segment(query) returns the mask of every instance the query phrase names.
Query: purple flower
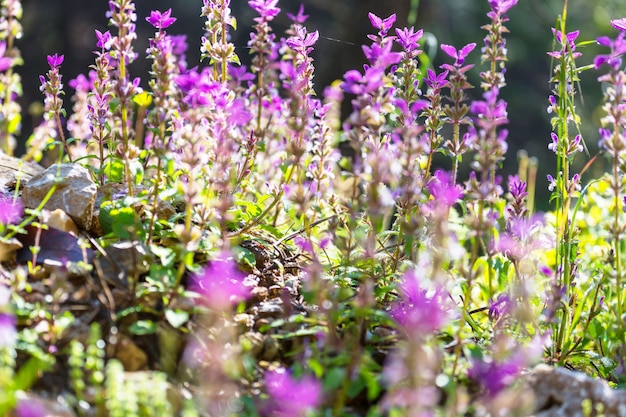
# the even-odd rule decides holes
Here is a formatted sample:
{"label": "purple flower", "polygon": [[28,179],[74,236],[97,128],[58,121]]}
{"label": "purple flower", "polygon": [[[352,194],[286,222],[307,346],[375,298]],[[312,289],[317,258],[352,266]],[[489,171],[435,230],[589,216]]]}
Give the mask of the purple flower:
{"label": "purple flower", "polygon": [[395,22],[396,18],[396,14],[393,14],[387,18],[383,19],[370,12],[368,16],[373,27],[379,30],[379,34],[383,35],[387,33],[390,28],[392,27]]}
{"label": "purple flower", "polygon": [[552,192],[553,191],[555,190],[557,183],[555,179],[551,174],[547,174],[547,179],[549,183],[548,188],[548,190]]}
{"label": "purple flower", "polygon": [[288,18],[293,22],[299,24],[304,24],[308,18],[310,16],[304,14],[304,6],[305,5],[301,4],[299,9],[297,15],[294,15],[290,13],[287,13]]}
{"label": "purple flower", "polygon": [[17,222],[22,216],[23,214],[23,208],[22,204],[18,201],[13,201],[4,199],[0,199],[0,223],[5,224],[3,225],[10,224]]}
{"label": "purple flower", "polygon": [[598,54],[594,59],[594,65],[595,69],[599,69],[605,62],[615,70],[619,69],[622,63],[622,56],[626,51],[626,43],[624,39],[626,35],[626,32],[620,32],[620,33],[615,40],[605,36],[597,38],[597,43],[602,46],[610,48],[610,54]]}
{"label": "purple flower", "polygon": [[400,29],[396,28],[395,31],[397,35],[397,42],[401,45],[404,50],[410,51],[415,49],[419,46],[418,43],[421,38],[423,34],[423,30],[421,29],[416,32],[415,33],[413,25],[409,28]]}
{"label": "purple flower", "polygon": [[229,253],[223,251],[217,258],[213,260],[198,274],[192,275],[192,281],[190,285],[191,290],[203,295],[205,300],[209,306],[218,309],[226,309],[237,303],[246,299],[250,296],[250,289],[243,284],[244,274],[238,270],[236,262],[232,260]]}
{"label": "purple flower", "polygon": [[44,417],[50,415],[49,412],[43,404],[38,399],[21,399],[15,409],[15,413],[17,417]]}
{"label": "purple flower", "polygon": [[275,371],[268,372],[265,376],[265,384],[272,403],[272,415],[293,417],[304,416],[307,411],[313,409],[319,405],[321,401],[322,388],[319,381],[311,377],[304,378],[300,380],[297,380],[291,376],[289,372],[282,368]]}
{"label": "purple flower", "polygon": [[501,317],[504,315],[508,315],[513,309],[513,305],[511,302],[511,297],[507,294],[500,294],[495,301],[490,302],[488,313],[488,317],[493,321],[497,321]]}
{"label": "purple flower", "polygon": [[463,188],[460,186],[455,184],[449,173],[443,170],[437,170],[426,187],[433,198],[423,208],[428,212],[442,213],[447,214],[448,210],[463,196]]}
{"label": "purple flower", "polygon": [[473,360],[472,366],[468,372],[469,378],[481,384],[485,390],[488,396],[494,396],[512,384],[517,378],[524,364],[521,358],[515,356],[504,361],[500,362],[489,359],[485,359],[481,360],[477,359]]}
{"label": "purple flower", "polygon": [[176,18],[171,17],[171,8],[164,12],[156,11],[157,10],[151,11],[150,16],[146,18],[149,23],[157,29],[161,30],[166,28],[173,24],[176,20]]}
{"label": "purple flower", "polygon": [[619,19],[611,20],[611,25],[616,29],[622,31],[626,31],[626,18],[623,18]]}
{"label": "purple flower", "polygon": [[307,55],[313,50],[312,46],[316,43],[319,38],[319,32],[315,31],[307,34],[306,28],[300,26],[296,28],[296,32],[295,36],[288,38],[286,42],[288,46],[295,50],[303,55]]}
{"label": "purple flower", "polygon": [[465,59],[469,54],[476,46],[476,43],[470,43],[465,46],[458,51],[454,46],[445,44],[441,44],[441,49],[447,54],[451,57],[455,59],[455,66],[463,66]]}
{"label": "purple flower", "polygon": [[[250,0],[249,4],[260,16],[263,20],[270,21],[276,16],[280,13],[280,8],[276,7],[278,0]],[[254,19],[257,20],[258,18]]]}
{"label": "purple flower", "polygon": [[5,313],[0,311],[0,348],[10,347],[14,345],[17,339],[16,318],[13,314]]}
{"label": "purple flower", "polygon": [[514,200],[521,200],[529,194],[526,190],[527,186],[526,182],[520,180],[518,175],[508,176],[508,187],[511,194]]}
{"label": "purple flower", "polygon": [[412,270],[405,273],[402,281],[399,286],[400,296],[399,300],[394,303],[390,312],[391,317],[396,321],[409,336],[416,338],[421,338],[427,335],[435,333],[445,325],[448,319],[448,313],[445,303],[444,291],[441,287],[437,287],[432,291],[425,290],[421,283],[422,278],[417,275],[417,271]]}
{"label": "purple flower", "polygon": [[393,52],[391,51],[392,47],[392,43],[388,42],[382,46],[376,43],[372,44],[371,47],[364,45],[362,48],[367,59],[377,67],[385,68],[391,65],[398,63],[402,58],[402,53]]}
{"label": "purple flower", "polygon": [[64,58],[64,55],[59,55],[55,53],[54,55],[48,55],[47,57],[47,61],[50,67],[50,68],[55,69],[59,67],[60,67],[63,62]]}
{"label": "purple flower", "polygon": [[565,44],[566,41],[569,49],[572,53],[572,57],[575,58],[580,57],[582,54],[578,52],[572,52],[576,50],[576,46],[575,41],[579,35],[580,31],[579,30],[571,32],[566,34],[554,28],[551,28],[552,31],[557,40],[558,44],[562,46],[561,50],[559,51],[548,52],[547,54],[555,59],[559,59],[565,54],[567,50]]}
{"label": "purple flower", "polygon": [[112,44],[112,37],[110,31],[106,31],[103,33],[99,31],[96,29],[95,31],[97,39],[97,47],[106,50],[110,49],[110,48]]}
{"label": "purple flower", "polygon": [[518,0],[489,0],[489,4],[491,9],[495,12],[499,14],[504,14],[512,7],[517,4]]}
{"label": "purple flower", "polygon": [[12,66],[12,62],[13,62],[12,58],[5,56],[6,50],[6,43],[4,42],[0,42],[0,71],[4,71],[8,69]]}
{"label": "purple flower", "polygon": [[445,86],[447,82],[448,71],[441,72],[438,76],[430,67],[427,71],[427,75],[424,79],[424,81],[429,88],[435,90],[439,89]]}

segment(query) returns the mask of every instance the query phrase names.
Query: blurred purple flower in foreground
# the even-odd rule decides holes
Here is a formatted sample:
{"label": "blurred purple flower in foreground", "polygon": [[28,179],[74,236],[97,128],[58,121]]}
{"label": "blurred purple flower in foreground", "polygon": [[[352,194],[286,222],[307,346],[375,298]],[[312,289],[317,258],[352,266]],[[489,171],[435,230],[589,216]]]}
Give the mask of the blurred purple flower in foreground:
{"label": "blurred purple flower in foreground", "polygon": [[283,416],[296,417],[305,415],[307,411],[315,408],[320,404],[322,391],[320,382],[311,377],[304,378],[300,380],[293,378],[289,372],[284,369],[280,369],[276,371],[268,372],[265,377],[265,381],[268,393],[271,397],[272,403],[271,416]]}
{"label": "blurred purple flower in foreground", "polygon": [[245,276],[242,272],[238,270],[237,265],[228,252],[224,251],[217,258],[213,260],[198,274],[193,275],[190,287],[191,290],[203,295],[206,302],[209,306],[218,309],[226,309],[239,302],[244,300],[250,296],[250,289],[243,284]]}
{"label": "blurred purple flower in foreground", "polygon": [[626,31],[626,18],[623,18],[619,19],[611,20],[611,24],[614,28],[622,31]]}
{"label": "blurred purple flower in foreground", "polygon": [[413,270],[405,273],[402,282],[399,286],[400,296],[400,300],[395,303],[390,313],[392,317],[405,331],[411,337],[420,338],[438,331],[441,327],[445,325],[448,319],[448,312],[446,306],[443,287],[435,287],[433,291],[429,291],[425,289],[421,282],[422,278],[417,276],[417,271]]}
{"label": "blurred purple flower in foreground", "polygon": [[15,315],[11,313],[11,307],[9,304],[11,296],[11,290],[7,287],[0,284],[0,349],[6,347],[12,347],[15,343],[17,339],[16,319]]}
{"label": "blurred purple flower in foreground", "polygon": [[23,213],[23,207],[21,203],[17,201],[13,201],[5,199],[0,198],[0,223],[5,225],[15,223],[20,219]]}
{"label": "blurred purple flower in foreground", "polygon": [[31,399],[21,399],[15,409],[15,415],[18,417],[44,417],[50,415],[48,411],[41,402]]}

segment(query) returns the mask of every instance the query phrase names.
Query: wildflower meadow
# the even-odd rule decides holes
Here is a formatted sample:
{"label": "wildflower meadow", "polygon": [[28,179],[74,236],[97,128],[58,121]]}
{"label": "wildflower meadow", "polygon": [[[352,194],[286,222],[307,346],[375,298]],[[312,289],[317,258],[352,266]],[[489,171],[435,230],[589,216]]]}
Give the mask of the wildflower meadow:
{"label": "wildflower meadow", "polygon": [[[362,46],[363,61],[327,86],[316,85],[313,53],[320,36],[302,6],[296,14],[286,13],[291,24],[284,33],[275,32],[273,21],[282,12],[278,0],[248,0],[254,16],[245,50],[230,41],[238,25],[228,0],[202,0],[197,24],[204,25],[200,62],[187,62],[185,34],[169,33],[176,18],[170,8],[139,17],[131,0],[109,0],[108,31],[93,30],[93,64],[73,80],[64,79],[64,55],[47,55],[48,72],[38,78],[45,112],[29,136],[24,155],[14,155],[22,127],[21,80],[21,1],[1,0],[0,11],[0,416],[321,416],[526,416],[541,412],[527,378],[540,363],[594,378],[617,392],[626,384],[626,141],[626,77],[622,58],[626,50],[626,19],[612,18],[613,34],[592,40],[567,24],[568,1],[554,21],[552,51],[533,51],[551,59],[551,72],[544,75],[551,92],[540,105],[550,115],[552,131],[545,131],[545,148],[553,154],[547,178],[537,177],[537,163],[529,156],[507,161],[509,112],[500,92],[507,88],[508,15],[518,0],[488,0],[483,39],[468,39],[465,45],[434,44],[444,63],[436,66],[428,56],[423,29],[396,26],[396,16],[369,15],[368,43]],[[597,80],[584,88],[600,90],[603,98],[598,125],[583,137],[580,93],[582,72]],[[583,416],[620,415],[600,400],[581,398],[576,405]],[[136,50],[136,22],[145,19],[154,29],[146,50]],[[550,210],[541,213],[534,208],[537,189],[548,189]],[[133,74],[131,63],[146,56],[152,65],[148,74]],[[603,49],[597,56],[586,56],[584,46],[594,44]],[[608,168],[597,178],[588,174],[595,163]],[[517,175],[502,175],[503,165],[519,167]],[[477,74],[481,83],[472,86],[469,74]],[[249,54],[250,65],[242,65],[241,54]]]}

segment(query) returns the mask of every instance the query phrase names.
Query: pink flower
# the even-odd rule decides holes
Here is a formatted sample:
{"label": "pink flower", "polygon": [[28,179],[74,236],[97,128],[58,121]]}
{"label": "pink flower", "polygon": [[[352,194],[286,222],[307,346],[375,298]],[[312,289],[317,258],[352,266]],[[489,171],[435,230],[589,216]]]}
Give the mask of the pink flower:
{"label": "pink flower", "polygon": [[6,43],[4,42],[0,42],[0,71],[4,71],[8,69],[12,66],[12,62],[13,62],[12,58],[8,56],[5,56],[6,48]]}
{"label": "pink flower", "polygon": [[455,66],[463,66],[465,59],[469,54],[476,46],[476,43],[470,43],[462,48],[461,50],[457,50],[454,46],[445,44],[441,44],[441,49],[447,54],[451,57],[455,59]]}
{"label": "pink flower", "polygon": [[622,31],[626,31],[626,18],[623,18],[619,19],[611,20],[611,24],[614,28],[619,30]]}
{"label": "pink flower", "polygon": [[421,281],[422,278],[417,275],[417,271],[413,270],[404,274],[403,279],[399,286],[400,298],[394,305],[391,310],[390,314],[395,321],[402,327],[409,336],[419,338],[435,333],[445,325],[449,316],[443,288],[439,287],[435,287],[433,291],[429,291],[422,286]]}
{"label": "pink flower", "polygon": [[13,346],[17,339],[16,321],[16,317],[12,314],[0,312],[0,348],[9,347]]}
{"label": "pink flower", "polygon": [[393,14],[387,18],[383,19],[374,14],[370,12],[368,16],[373,27],[379,30],[381,34],[386,34],[388,30],[392,27],[395,22],[396,18],[396,14]]}
{"label": "pink flower", "polygon": [[95,31],[97,39],[97,47],[106,50],[110,49],[110,48],[112,44],[112,37],[110,31],[101,32],[96,29]]}
{"label": "pink flower", "polygon": [[63,62],[64,60],[64,55],[59,55],[55,53],[54,55],[48,55],[47,57],[47,61],[49,65],[52,69],[58,68]]}
{"label": "pink flower", "polygon": [[23,208],[22,204],[18,201],[4,200],[0,198],[0,223],[5,225],[14,223],[18,221],[21,217],[23,213]]}
{"label": "pink flower", "polygon": [[161,30],[166,28],[173,24],[176,20],[176,18],[171,17],[171,8],[164,12],[156,11],[157,10],[151,11],[150,17],[145,18],[149,23],[157,29]]}
{"label": "pink flower", "polygon": [[198,274],[193,275],[190,287],[191,290],[203,295],[206,302],[209,306],[219,310],[227,309],[231,307],[235,304],[246,299],[250,296],[250,289],[243,284],[243,280],[245,276],[237,267],[237,263],[231,258],[229,252],[222,252],[217,258],[213,260]]}
{"label": "pink flower", "polygon": [[319,381],[311,377],[307,377],[300,380],[293,378],[289,372],[284,369],[278,369],[280,370],[268,372],[265,376],[265,381],[268,393],[271,398],[273,416],[284,416],[293,417],[304,416],[307,411],[313,409],[319,405],[321,401],[322,388]]}

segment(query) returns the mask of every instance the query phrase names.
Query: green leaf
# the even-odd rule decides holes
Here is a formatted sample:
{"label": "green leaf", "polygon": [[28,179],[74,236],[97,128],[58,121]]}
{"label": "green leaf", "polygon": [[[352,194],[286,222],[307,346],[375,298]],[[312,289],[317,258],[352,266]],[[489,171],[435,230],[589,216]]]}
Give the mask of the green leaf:
{"label": "green leaf", "polygon": [[138,320],[129,327],[130,332],[135,335],[141,335],[156,334],[158,326],[155,322],[148,320]]}
{"label": "green leaf", "polygon": [[130,172],[134,180],[135,185],[139,185],[143,182],[144,172],[143,166],[139,160],[134,160],[130,162],[129,167]]}
{"label": "green leaf", "polygon": [[103,169],[105,174],[111,182],[122,182],[124,177],[124,163],[119,159],[115,158],[109,160],[105,162]]}
{"label": "green leaf", "polygon": [[165,316],[169,324],[174,328],[178,328],[185,324],[189,319],[189,313],[185,311],[181,310],[177,310],[165,309]]}
{"label": "green leaf", "polygon": [[12,383],[14,390],[18,390],[25,391],[29,389],[38,378],[41,372],[43,372],[51,368],[52,363],[43,360],[35,357],[30,357],[20,368],[14,377]]}
{"label": "green leaf", "polygon": [[337,367],[339,368],[333,368],[329,370],[324,378],[323,383],[324,391],[328,392],[333,391],[337,389],[342,385],[344,380],[346,376],[346,369]]}

